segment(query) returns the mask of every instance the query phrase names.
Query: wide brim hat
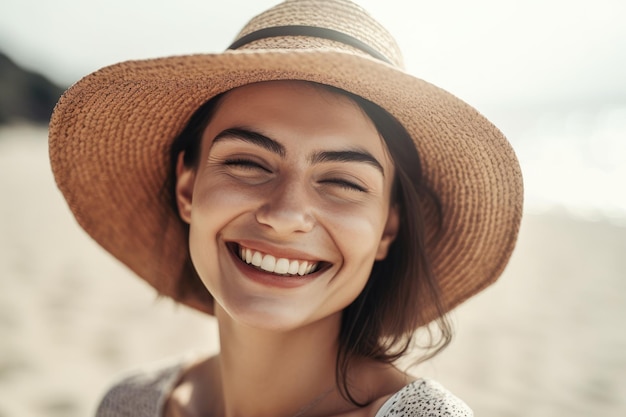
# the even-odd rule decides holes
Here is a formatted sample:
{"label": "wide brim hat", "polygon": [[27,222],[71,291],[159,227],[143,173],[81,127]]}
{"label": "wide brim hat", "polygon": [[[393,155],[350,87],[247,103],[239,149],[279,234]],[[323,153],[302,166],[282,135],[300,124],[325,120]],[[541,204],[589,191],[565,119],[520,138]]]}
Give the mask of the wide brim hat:
{"label": "wide brim hat", "polygon": [[[434,233],[436,212],[426,210],[427,253],[441,289],[443,307],[446,312],[495,281],[506,266],[516,241],[522,213],[522,177],[515,153],[502,133],[475,109],[450,93],[404,71],[400,52],[392,36],[360,7],[346,0],[288,0],[251,19],[226,52],[129,61],[106,67],[81,79],[64,93],[53,112],[49,132],[49,152],[55,179],[77,221],[98,243],[161,293],[197,309],[211,314],[213,302],[206,290],[180,292],[180,281],[189,278],[190,271],[186,225],[179,218],[172,204],[170,146],[195,111],[205,102],[219,94],[247,84],[273,80],[302,80],[334,86],[372,101],[394,116],[409,132],[420,155],[426,184],[438,195],[441,205],[441,231]],[[437,309],[427,301],[423,306],[426,322],[437,317]]]}

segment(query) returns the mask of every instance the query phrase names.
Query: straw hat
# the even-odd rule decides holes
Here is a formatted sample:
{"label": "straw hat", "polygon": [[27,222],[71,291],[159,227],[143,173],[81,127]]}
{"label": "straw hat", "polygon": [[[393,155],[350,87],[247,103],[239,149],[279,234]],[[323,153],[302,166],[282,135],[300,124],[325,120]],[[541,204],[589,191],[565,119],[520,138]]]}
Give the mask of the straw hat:
{"label": "straw hat", "polygon": [[346,0],[287,0],[249,21],[227,52],[123,62],[94,72],[73,85],[61,98],[53,114],[49,132],[50,160],[56,180],[78,222],[95,240],[157,290],[203,312],[212,312],[211,296],[203,289],[180,294],[177,283],[190,270],[185,226],[171,207],[172,195],[168,188],[171,144],[197,108],[215,95],[246,84],[271,80],[305,80],[334,86],[373,101],[397,118],[410,133],[421,156],[426,180],[440,198],[443,210],[443,229],[436,241],[431,239],[427,249],[442,290],[444,308],[450,309],[496,280],[506,265],[514,247],[522,213],[522,180],[519,165],[511,146],[499,130],[473,108],[451,94],[404,71],[400,52],[392,36],[360,7]]}

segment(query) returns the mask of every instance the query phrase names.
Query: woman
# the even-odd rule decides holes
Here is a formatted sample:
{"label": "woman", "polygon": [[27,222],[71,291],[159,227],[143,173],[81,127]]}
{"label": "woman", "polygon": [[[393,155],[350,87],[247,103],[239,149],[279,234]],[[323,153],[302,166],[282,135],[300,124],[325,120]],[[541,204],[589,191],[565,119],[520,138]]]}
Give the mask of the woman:
{"label": "woman", "polygon": [[472,415],[468,407],[436,382],[413,377],[394,366],[408,352],[416,329],[433,329],[428,357],[447,345],[452,335],[444,314],[497,279],[513,250],[521,217],[522,185],[517,159],[503,135],[471,107],[450,94],[403,72],[398,48],[389,34],[363,10],[346,0],[290,0],[252,19],[226,53],[127,62],[103,69],[76,83],[60,100],[50,125],[50,156],[56,179],[78,221],[99,243],[163,294],[216,317],[220,333],[220,354],[128,377],[110,389],[98,409],[98,416],[353,416]]}

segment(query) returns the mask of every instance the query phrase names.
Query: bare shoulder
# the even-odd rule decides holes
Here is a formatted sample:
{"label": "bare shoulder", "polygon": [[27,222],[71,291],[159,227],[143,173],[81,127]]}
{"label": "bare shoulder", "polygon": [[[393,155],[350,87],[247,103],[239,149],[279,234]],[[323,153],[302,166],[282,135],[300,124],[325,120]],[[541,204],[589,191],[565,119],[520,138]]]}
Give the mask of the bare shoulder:
{"label": "bare shoulder", "polygon": [[364,407],[353,408],[348,412],[339,416],[343,417],[377,417],[380,409],[397,393],[415,381],[415,377],[402,371],[392,364],[386,364],[364,358],[362,361],[355,364],[355,373],[352,380],[360,382],[351,388],[352,393],[359,402],[368,404]]}

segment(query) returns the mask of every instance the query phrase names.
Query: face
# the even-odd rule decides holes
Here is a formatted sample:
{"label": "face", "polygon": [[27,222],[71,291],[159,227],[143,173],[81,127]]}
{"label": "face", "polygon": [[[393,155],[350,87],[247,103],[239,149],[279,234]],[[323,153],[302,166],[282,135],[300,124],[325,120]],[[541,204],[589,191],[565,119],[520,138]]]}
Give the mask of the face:
{"label": "face", "polygon": [[185,167],[179,156],[176,192],[181,217],[190,225],[189,240],[191,257],[200,277],[222,311],[231,319],[253,327],[277,330],[294,329],[324,319],[339,320],[341,310],[355,299],[365,286],[375,260],[384,258],[398,228],[398,211],[389,204],[394,170],[383,141],[373,124],[355,103],[344,96],[304,82],[279,81],[253,84],[235,89],[224,96],[203,134],[200,159],[197,167]]}

